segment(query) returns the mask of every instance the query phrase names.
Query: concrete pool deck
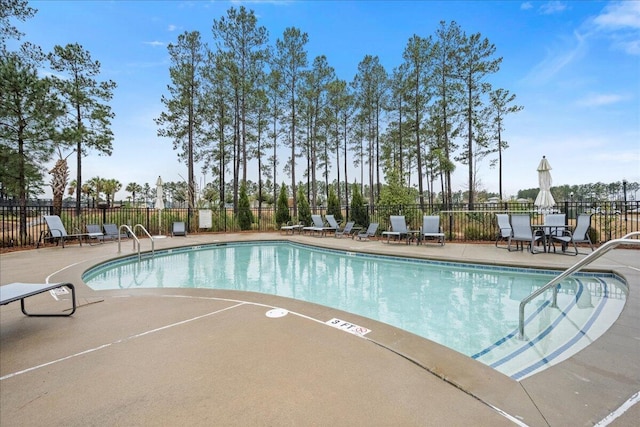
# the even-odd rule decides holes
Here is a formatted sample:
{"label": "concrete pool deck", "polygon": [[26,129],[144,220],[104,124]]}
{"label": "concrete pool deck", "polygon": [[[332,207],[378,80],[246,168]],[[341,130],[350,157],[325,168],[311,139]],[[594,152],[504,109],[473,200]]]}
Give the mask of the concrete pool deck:
{"label": "concrete pool deck", "polygon": [[[535,426],[596,425],[635,426],[640,418],[640,405],[636,403],[640,385],[640,251],[625,249],[613,250],[595,262],[591,268],[614,272],[626,278],[630,288],[623,314],[605,334],[573,357],[519,382],[469,358],[411,333],[362,317],[310,303],[256,293],[216,290],[160,288],[93,292],[79,278],[88,267],[117,256],[117,242],[91,246],[72,244],[64,248],[54,246],[0,255],[0,284],[19,282],[70,282],[76,285],[79,308],[71,318],[30,318],[23,315],[18,302],[0,307],[0,425],[213,425],[315,425],[319,426],[390,425],[524,425]],[[325,247],[383,254],[531,267],[566,268],[585,256],[512,252],[482,244],[410,245],[270,233],[202,234],[156,240],[156,249],[221,242],[283,239]],[[48,293],[27,299],[29,310],[63,310],[70,305],[68,300],[55,301]],[[335,317],[373,330],[364,339],[324,324]],[[271,318],[264,315],[275,306],[290,311],[285,317]],[[121,255],[132,255],[131,240],[123,243]],[[142,240],[142,250],[150,250],[150,241]]]}

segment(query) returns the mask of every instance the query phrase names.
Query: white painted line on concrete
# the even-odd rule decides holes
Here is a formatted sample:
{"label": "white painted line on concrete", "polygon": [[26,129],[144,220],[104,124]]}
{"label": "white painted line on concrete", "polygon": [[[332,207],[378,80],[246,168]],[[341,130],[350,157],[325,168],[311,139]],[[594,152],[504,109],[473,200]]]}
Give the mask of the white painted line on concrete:
{"label": "white painted line on concrete", "polygon": [[4,380],[26,373],[61,362],[90,353],[118,344],[122,343],[157,332],[185,324],[229,310],[245,304],[241,302],[232,306],[191,318],[153,329],[143,332],[105,344],[77,353],[51,361],[0,377],[0,381]]}
{"label": "white painted line on concrete", "polygon": [[524,427],[528,427],[528,425],[523,422],[519,419],[492,405],[486,402],[483,402],[493,409],[501,415],[519,426]]}
{"label": "white painted line on concrete", "polygon": [[[365,336],[356,333],[352,333],[353,336],[367,340],[385,349],[393,352],[415,364],[445,382],[456,386],[445,378],[433,372],[415,360],[392,349],[387,346]],[[527,427],[529,426],[516,417],[507,413],[503,410],[494,406],[468,391],[460,389],[461,390],[494,410],[500,415],[521,427]],[[244,302],[239,300],[213,297],[205,297],[181,295],[163,295],[163,297],[191,298],[200,299],[219,300],[232,302]],[[330,324],[331,321],[324,321],[293,311],[287,311],[287,312],[298,317],[312,321],[325,326],[331,326],[335,328],[336,326]],[[251,305],[265,307],[269,307],[273,309],[278,309],[267,304],[245,301],[246,304]]]}
{"label": "white painted line on concrete", "polygon": [[49,284],[51,277],[69,268],[73,267],[82,263],[86,261],[81,261],[66,266],[48,275],[45,279],[45,283]]}
{"label": "white painted line on concrete", "polygon": [[626,402],[613,412],[608,415],[593,427],[602,427],[607,426],[616,419],[625,413],[625,412],[636,404],[640,402],[640,391],[629,398]]}

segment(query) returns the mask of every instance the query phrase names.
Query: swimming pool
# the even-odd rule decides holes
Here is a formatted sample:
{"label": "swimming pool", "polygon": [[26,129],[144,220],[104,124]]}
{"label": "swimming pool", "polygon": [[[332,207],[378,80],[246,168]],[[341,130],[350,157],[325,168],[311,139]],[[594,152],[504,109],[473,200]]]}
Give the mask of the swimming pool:
{"label": "swimming pool", "polygon": [[324,249],[287,242],[252,242],[188,247],[157,252],[154,258],[145,257],[139,263],[136,256],[117,260],[98,266],[86,272],[82,279],[94,290],[146,288],[204,288],[249,291],[288,297],[320,304],[381,321],[437,342],[476,359],[516,379],[522,379],[568,357],[595,340],[616,320],[624,305],[626,295],[624,282],[612,274],[578,274],[562,283],[558,297],[558,308],[550,307],[549,295],[545,294],[530,303],[525,313],[528,342],[517,339],[518,309],[520,300],[555,277],[557,272],[432,261],[371,255]]}

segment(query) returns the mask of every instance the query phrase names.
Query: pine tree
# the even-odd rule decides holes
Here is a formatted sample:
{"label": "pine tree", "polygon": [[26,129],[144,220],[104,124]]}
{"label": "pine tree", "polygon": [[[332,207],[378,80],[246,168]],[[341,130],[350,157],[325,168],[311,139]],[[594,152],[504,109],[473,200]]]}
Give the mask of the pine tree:
{"label": "pine tree", "polygon": [[279,195],[277,201],[276,214],[276,218],[275,218],[278,228],[287,222],[291,221],[291,217],[290,212],[288,205],[288,194],[286,184],[282,183]]}
{"label": "pine tree", "polygon": [[50,80],[40,78],[37,71],[38,65],[33,50],[28,54],[23,46],[21,53],[7,52],[0,55],[0,125],[0,139],[3,150],[7,152],[10,162],[5,167],[9,168],[6,174],[14,178],[6,184],[11,185],[19,199],[20,207],[19,233],[21,242],[28,240],[27,230],[26,204],[32,190],[28,179],[40,165],[50,160],[53,153],[55,132],[54,125],[62,110],[52,93]]}
{"label": "pine tree", "polygon": [[[102,154],[111,155],[112,149],[113,134],[110,128],[111,121],[114,117],[110,107],[106,102],[110,101],[117,84],[111,80],[100,82],[95,79],[100,73],[100,62],[92,60],[90,53],[82,48],[79,44],[75,43],[62,47],[56,45],[53,52],[48,55],[52,70],[65,75],[61,77],[55,76],[52,79],[60,97],[67,106],[67,114],[60,123],[62,130],[61,145],[75,147],[77,159],[77,172],[76,181],[82,184],[82,159],[89,150],[95,150]],[[78,186],[76,194],[76,212],[80,213],[81,192]]]}
{"label": "pine tree", "polygon": [[332,214],[335,218],[339,224],[342,220],[342,215],[340,203],[333,189],[334,188],[330,188],[328,197],[327,202],[327,214]]}
{"label": "pine tree", "polygon": [[350,209],[350,219],[355,222],[356,225],[361,226],[365,228],[369,226],[369,214],[364,203],[364,199],[360,191],[359,185],[355,182],[352,187],[352,197]]}
{"label": "pine tree", "polygon": [[299,222],[305,225],[311,225],[312,222],[311,217],[311,212],[309,204],[304,193],[304,189],[301,185],[298,189],[297,205],[298,217]]}

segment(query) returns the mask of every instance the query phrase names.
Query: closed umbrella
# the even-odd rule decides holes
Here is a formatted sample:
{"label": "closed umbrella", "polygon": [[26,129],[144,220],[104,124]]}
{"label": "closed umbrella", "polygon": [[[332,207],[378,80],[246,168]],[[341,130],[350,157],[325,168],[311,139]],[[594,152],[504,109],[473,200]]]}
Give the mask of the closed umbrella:
{"label": "closed umbrella", "polygon": [[164,209],[163,192],[163,182],[160,176],[159,176],[156,183],[156,195],[155,204],[154,208],[159,211],[159,234],[162,235],[162,210]]}
{"label": "closed umbrella", "polygon": [[542,210],[548,210],[556,204],[550,190],[552,183],[550,171],[552,169],[548,161],[544,155],[537,169],[540,190],[534,203],[535,206]]}

